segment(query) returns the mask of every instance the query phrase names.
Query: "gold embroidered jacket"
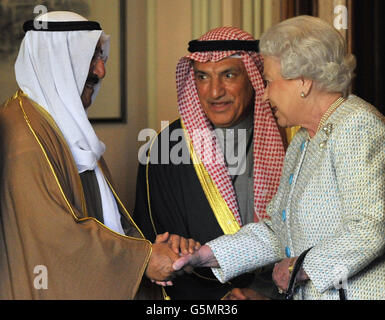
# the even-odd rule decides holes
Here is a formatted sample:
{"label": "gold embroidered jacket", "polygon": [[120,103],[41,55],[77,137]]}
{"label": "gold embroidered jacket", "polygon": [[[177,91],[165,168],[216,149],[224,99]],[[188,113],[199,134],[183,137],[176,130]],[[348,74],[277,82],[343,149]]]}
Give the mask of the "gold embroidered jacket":
{"label": "gold embroidered jacket", "polygon": [[[56,129],[53,121],[20,92],[0,108],[0,299],[131,299],[135,297],[151,252],[151,243],[142,237],[133,224],[130,233],[126,237],[114,232],[95,219],[86,207],[81,181],[71,153],[60,132]],[[125,219],[130,220],[127,212]],[[108,170],[102,163],[102,169]]]}

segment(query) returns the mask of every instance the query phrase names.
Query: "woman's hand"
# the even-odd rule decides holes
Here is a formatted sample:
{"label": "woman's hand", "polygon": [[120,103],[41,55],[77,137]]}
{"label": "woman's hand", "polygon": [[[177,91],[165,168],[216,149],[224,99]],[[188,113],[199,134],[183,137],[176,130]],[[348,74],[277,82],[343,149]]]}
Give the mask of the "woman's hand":
{"label": "woman's hand", "polygon": [[[284,259],[280,262],[275,264],[273,271],[272,278],[278,289],[279,293],[283,293],[287,291],[293,268],[298,258],[299,257],[290,258]],[[310,279],[302,267],[297,274],[296,281],[300,282],[301,281],[305,281]]]}

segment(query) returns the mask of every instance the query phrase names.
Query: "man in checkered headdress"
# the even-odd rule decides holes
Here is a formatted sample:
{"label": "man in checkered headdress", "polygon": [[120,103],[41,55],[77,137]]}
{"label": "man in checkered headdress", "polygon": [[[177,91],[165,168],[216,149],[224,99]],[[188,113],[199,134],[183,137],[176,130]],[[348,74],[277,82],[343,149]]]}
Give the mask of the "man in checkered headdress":
{"label": "man in checkered headdress", "polygon": [[[262,58],[258,53],[258,43],[250,34],[233,27],[222,27],[210,31],[200,38],[189,43],[190,54],[179,60],[176,77],[180,118],[164,129],[152,143],[146,163],[139,166],[136,203],[134,217],[146,237],[153,240],[157,234],[167,231],[204,243],[221,235],[234,233],[245,224],[267,218],[264,209],[277,190],[284,156],[284,143],[269,104],[262,101],[261,97],[264,91]],[[166,289],[172,299],[221,299],[233,288],[250,286],[254,279],[254,273],[234,279],[231,284],[220,284],[208,269],[201,268],[173,280],[174,285]],[[271,274],[265,272],[268,276],[256,281],[263,296],[275,297],[275,287],[270,285]],[[188,163],[173,161],[178,147],[182,153],[188,151]],[[177,142],[173,139],[182,128],[184,133]],[[170,157],[168,162],[163,161],[165,149]]]}

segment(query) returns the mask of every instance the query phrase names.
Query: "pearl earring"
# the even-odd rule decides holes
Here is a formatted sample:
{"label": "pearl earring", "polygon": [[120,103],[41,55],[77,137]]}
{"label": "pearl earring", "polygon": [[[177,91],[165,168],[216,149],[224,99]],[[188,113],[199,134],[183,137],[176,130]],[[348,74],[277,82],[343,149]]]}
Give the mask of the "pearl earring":
{"label": "pearl earring", "polygon": [[301,92],[301,98],[305,98],[306,96],[304,92]]}

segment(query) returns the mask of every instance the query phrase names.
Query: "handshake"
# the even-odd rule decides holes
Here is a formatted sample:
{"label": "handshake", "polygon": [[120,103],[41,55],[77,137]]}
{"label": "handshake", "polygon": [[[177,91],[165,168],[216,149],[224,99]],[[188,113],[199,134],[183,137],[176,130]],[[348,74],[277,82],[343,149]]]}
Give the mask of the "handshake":
{"label": "handshake", "polygon": [[145,273],[150,280],[160,285],[172,285],[171,279],[183,271],[191,272],[194,267],[218,267],[218,264],[210,248],[206,245],[203,246],[198,242],[192,239],[186,239],[177,235],[170,235],[167,231],[166,233],[158,235],[152,247],[152,252]]}

